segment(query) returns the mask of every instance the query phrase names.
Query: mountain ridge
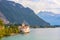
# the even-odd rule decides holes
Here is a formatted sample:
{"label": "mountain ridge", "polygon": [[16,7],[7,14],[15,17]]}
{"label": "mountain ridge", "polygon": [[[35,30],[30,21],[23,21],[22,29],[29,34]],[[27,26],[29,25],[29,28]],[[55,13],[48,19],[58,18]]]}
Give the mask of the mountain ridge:
{"label": "mountain ridge", "polygon": [[41,18],[47,22],[48,22],[52,25],[60,25],[60,20],[59,22],[60,18],[60,14],[54,14],[53,12],[49,12],[45,11],[44,12],[42,11],[37,14],[40,18]]}
{"label": "mountain ridge", "polygon": [[1,11],[3,15],[4,13],[4,15],[9,22],[11,23],[15,23],[20,24],[24,21],[25,21],[30,25],[37,25],[35,26],[39,25],[38,26],[42,25],[43,26],[50,25],[50,24],[46,22],[42,19],[37,16],[32,9],[28,8],[29,7],[26,8],[21,5],[22,4],[16,3],[12,1],[2,0],[4,1],[0,1],[0,13]]}

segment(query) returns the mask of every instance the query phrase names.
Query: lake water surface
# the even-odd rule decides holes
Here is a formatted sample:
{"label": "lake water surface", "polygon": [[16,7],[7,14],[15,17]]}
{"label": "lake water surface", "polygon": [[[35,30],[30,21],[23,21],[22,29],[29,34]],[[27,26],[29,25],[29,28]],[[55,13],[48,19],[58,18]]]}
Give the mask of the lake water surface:
{"label": "lake water surface", "polygon": [[30,33],[26,34],[20,34],[13,36],[3,38],[2,40],[60,40],[60,28],[38,28],[34,29],[31,29]]}

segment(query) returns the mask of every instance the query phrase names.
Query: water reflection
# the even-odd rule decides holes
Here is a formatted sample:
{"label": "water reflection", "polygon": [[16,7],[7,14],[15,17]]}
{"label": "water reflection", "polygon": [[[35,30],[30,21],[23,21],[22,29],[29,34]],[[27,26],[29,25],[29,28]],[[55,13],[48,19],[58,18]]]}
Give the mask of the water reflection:
{"label": "water reflection", "polygon": [[6,38],[1,39],[4,40],[60,40],[60,28],[40,28],[36,29],[31,29],[30,33],[22,34],[21,34],[15,36],[11,36]]}

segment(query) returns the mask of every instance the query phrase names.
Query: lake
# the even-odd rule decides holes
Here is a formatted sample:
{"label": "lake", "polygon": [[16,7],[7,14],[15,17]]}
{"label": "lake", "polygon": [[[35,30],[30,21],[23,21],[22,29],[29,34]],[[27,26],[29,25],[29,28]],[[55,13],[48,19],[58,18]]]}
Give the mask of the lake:
{"label": "lake", "polygon": [[1,40],[60,40],[60,28],[37,28],[35,29],[31,29],[30,33],[24,34],[19,34],[14,36],[6,37],[5,37]]}

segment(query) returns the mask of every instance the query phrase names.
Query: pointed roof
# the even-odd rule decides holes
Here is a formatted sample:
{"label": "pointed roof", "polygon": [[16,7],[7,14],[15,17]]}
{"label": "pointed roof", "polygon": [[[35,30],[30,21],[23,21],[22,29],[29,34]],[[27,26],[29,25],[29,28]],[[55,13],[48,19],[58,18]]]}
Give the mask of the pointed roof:
{"label": "pointed roof", "polygon": [[29,25],[29,24],[24,20],[22,24]]}

